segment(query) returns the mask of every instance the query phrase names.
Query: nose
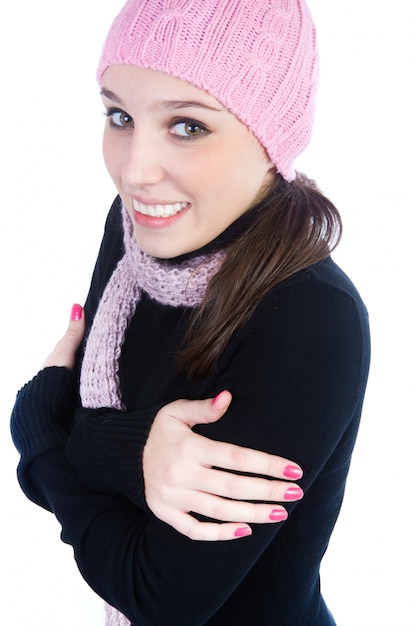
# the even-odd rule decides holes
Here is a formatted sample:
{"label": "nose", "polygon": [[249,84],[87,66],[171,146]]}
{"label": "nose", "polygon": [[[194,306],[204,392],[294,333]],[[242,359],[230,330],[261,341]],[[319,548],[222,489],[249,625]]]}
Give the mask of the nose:
{"label": "nose", "polygon": [[152,133],[143,129],[136,128],[130,139],[123,167],[122,176],[124,184],[129,188],[143,188],[160,182],[164,176],[164,168],[162,160],[162,151],[157,139]]}

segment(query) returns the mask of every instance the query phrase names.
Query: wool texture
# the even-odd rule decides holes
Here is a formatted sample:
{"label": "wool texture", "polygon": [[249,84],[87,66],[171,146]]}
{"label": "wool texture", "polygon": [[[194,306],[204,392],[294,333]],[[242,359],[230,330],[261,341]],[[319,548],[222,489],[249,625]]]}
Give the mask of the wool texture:
{"label": "wool texture", "polygon": [[102,297],[88,337],[81,369],[80,392],[83,406],[90,408],[108,407],[124,409],[119,387],[118,364],[127,327],[134,313],[143,291],[159,303],[172,306],[185,306],[194,307],[202,302],[209,281],[219,268],[224,257],[224,251],[194,257],[178,264],[172,264],[154,258],[144,253],[139,247],[134,236],[132,224],[126,209],[122,206],[125,254],[119,262],[108,283]]}
{"label": "wool texture", "polygon": [[105,42],[97,72],[97,78],[100,83],[108,66],[119,64],[128,64],[163,72],[186,81],[210,93],[226,108],[237,116],[253,133],[264,147],[278,171],[287,181],[295,179],[294,159],[308,146],[312,133],[318,77],[318,59],[315,27],[305,0],[143,0],[129,0],[114,20]]}
{"label": "wool texture", "polygon": [[106,603],[105,606],[105,626],[130,626],[131,622],[121,613],[116,609],[110,605]]}
{"label": "wool texture", "polygon": [[[177,264],[161,261],[144,253],[139,247],[134,235],[132,223],[126,209],[122,205],[125,252],[115,269],[104,291],[87,340],[81,368],[80,385],[80,394],[82,405],[87,408],[97,408],[106,407],[123,410],[124,406],[120,388],[118,370],[120,357],[126,331],[143,292],[163,305],[195,307],[202,302],[210,279],[219,269],[224,258],[224,252],[220,251],[191,258]],[[127,626],[130,622],[113,607],[106,605],[106,626]]]}

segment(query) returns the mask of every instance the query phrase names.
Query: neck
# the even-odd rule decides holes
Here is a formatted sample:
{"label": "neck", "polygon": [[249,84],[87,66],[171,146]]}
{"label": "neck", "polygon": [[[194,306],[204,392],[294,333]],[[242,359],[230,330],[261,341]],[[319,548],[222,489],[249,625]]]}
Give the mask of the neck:
{"label": "neck", "polygon": [[178,265],[201,256],[209,255],[216,252],[225,251],[229,245],[239,238],[254,221],[260,209],[259,204],[243,214],[214,239],[197,250],[186,253],[173,258],[165,259],[158,259],[158,263],[170,265]]}

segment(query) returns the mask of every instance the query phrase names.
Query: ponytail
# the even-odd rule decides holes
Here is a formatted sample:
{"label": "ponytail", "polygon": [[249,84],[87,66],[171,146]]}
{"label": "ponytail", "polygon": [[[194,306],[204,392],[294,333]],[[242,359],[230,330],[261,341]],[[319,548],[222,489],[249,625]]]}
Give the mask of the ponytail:
{"label": "ponytail", "polygon": [[211,280],[204,301],[193,313],[185,339],[185,346],[179,355],[180,366],[188,372],[190,378],[200,378],[206,375],[218,357],[225,349],[235,331],[248,319],[265,296],[274,286],[300,271],[326,258],[339,242],[342,230],[341,218],[336,208],[318,189],[313,182],[299,174],[296,180],[289,183],[278,174],[265,198],[253,210],[258,214],[245,232],[227,247],[225,260],[219,271]]}

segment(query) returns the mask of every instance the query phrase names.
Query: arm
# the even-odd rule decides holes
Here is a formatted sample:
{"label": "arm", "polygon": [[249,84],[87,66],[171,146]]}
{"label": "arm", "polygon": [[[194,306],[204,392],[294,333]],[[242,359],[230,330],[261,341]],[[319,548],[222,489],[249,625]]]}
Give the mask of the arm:
{"label": "arm", "polygon": [[[302,471],[295,463],[281,457],[209,439],[193,432],[192,427],[199,423],[211,423],[222,417],[230,404],[231,396],[226,390],[213,400],[192,401],[180,400],[147,411],[115,412],[108,409],[96,410],[80,409],[75,414],[82,413],[66,445],[66,454],[79,475],[94,489],[125,496],[146,511],[150,509],[159,518],[189,537],[201,540],[234,539],[236,530],[250,532],[247,523],[270,523],[285,520],[287,515],[283,506],[271,503],[298,500],[303,492],[287,480],[300,478]],[[220,525],[196,520],[189,511],[214,519],[236,523]],[[247,476],[248,473],[284,480]],[[224,473],[223,469],[247,474]]]}
{"label": "arm", "polygon": [[[302,482],[308,495],[317,483],[338,472],[340,476],[333,492],[322,493],[315,501],[316,515],[334,516],[338,507],[359,417],[367,371],[367,337],[365,325],[352,302],[341,296],[327,312],[325,306],[313,332],[311,314],[303,305],[308,293],[290,294],[282,301],[270,300],[254,319],[249,332],[242,330],[241,344],[221,382],[241,393],[234,393],[235,401],[223,419],[198,429],[216,439],[224,439],[278,453],[288,446],[307,468]],[[165,524],[130,504],[125,498],[100,494],[86,487],[73,471],[61,449],[57,447],[37,456],[26,470],[31,484],[35,484],[63,526],[63,539],[73,545],[80,570],[93,588],[132,620],[145,623],[183,624],[186,614],[190,624],[201,623],[210,618],[233,592],[278,532],[292,523],[292,516],[299,508],[298,522],[305,502],[289,505],[290,517],[283,525],[263,525],[242,542],[191,542]],[[316,305],[321,311],[324,303],[321,297]],[[221,563],[222,577],[217,576]]]}
{"label": "arm", "polygon": [[[66,410],[65,396],[71,393],[73,386],[72,374],[64,367],[48,367],[43,370],[20,392],[13,412],[12,429],[16,445],[23,457],[18,470],[22,487],[32,500],[54,513],[62,526],[62,539],[73,546],[80,569],[92,588],[134,620],[154,624],[187,624],[183,615],[190,615],[190,625],[211,612],[211,599],[202,606],[187,595],[178,595],[178,591],[165,588],[170,577],[170,587],[178,574],[189,579],[193,574],[183,562],[182,555],[188,554],[187,560],[191,557],[189,540],[183,537],[176,543],[179,536],[173,530],[130,504],[125,498],[97,493],[84,484],[73,471],[63,452],[61,433],[54,426],[51,407],[60,415]],[[173,555],[180,569],[161,575],[161,560],[165,551],[171,564]],[[204,578],[208,580],[209,570],[214,564],[208,552],[204,568]],[[177,544],[166,550],[159,541],[172,540]],[[164,597],[154,597],[154,584]],[[125,575],[130,582],[127,587]],[[168,537],[163,537],[168,530]]]}
{"label": "arm", "polygon": [[[224,496],[224,477],[207,466],[216,465],[238,471],[239,467],[229,456],[236,456],[236,450],[220,442],[216,443],[193,433],[191,429],[196,423],[195,416],[190,409],[186,415],[178,411],[174,417],[166,411],[158,415],[163,404],[140,411],[129,413],[105,409],[93,410],[80,407],[75,411],[75,425],[66,448],[67,455],[79,475],[93,488],[100,491],[124,495],[147,512],[149,504],[153,512],[180,531],[199,539],[233,538],[237,525],[217,527],[200,524],[197,534],[196,519],[184,513],[192,500],[195,513],[206,514],[208,510],[216,509],[218,518],[224,521],[237,520],[244,522],[273,522],[285,519],[285,509],[279,505],[233,503],[231,499],[283,501],[283,493],[292,485],[277,481],[271,494],[271,483],[245,476],[229,478],[229,500],[227,510],[220,511],[218,495]],[[123,250],[120,214],[120,202],[117,197],[107,217],[104,235],[93,276],[85,310],[88,329],[104,288]],[[302,473],[297,464],[247,449],[244,463],[246,471],[256,474],[266,474],[275,478],[298,479]],[[153,464],[153,475],[149,471],[145,495],[142,465],[143,451],[146,443],[148,451],[153,440],[161,450],[163,437],[168,444],[159,462]],[[227,407],[220,411],[207,402],[203,411],[195,404],[199,421],[207,423],[219,419]],[[202,477],[190,487],[189,476]],[[169,474],[174,478],[169,484],[161,480]],[[204,502],[196,497],[202,490],[206,495]],[[177,441],[172,445],[171,437],[175,431]],[[179,445],[183,450],[177,455]],[[150,460],[154,452],[147,455]]]}
{"label": "arm", "polygon": [[[124,495],[147,511],[147,507],[141,496],[143,492],[140,467],[140,442],[149,438],[145,446],[146,470],[146,495],[148,504],[156,516],[189,537],[207,540],[227,540],[250,534],[250,528],[239,521],[261,523],[269,523],[286,520],[287,514],[283,506],[252,502],[257,501],[277,502],[300,499],[302,490],[284,480],[271,481],[266,478],[234,475],[220,470],[224,469],[280,478],[299,478],[302,470],[287,459],[211,440],[194,433],[190,428],[201,422],[209,423],[222,417],[229,406],[231,395],[224,391],[211,401],[175,401],[157,410],[129,413],[104,409],[97,410],[79,409],[75,412],[83,414],[73,432],[88,433],[94,440],[86,453],[83,438],[71,436],[65,451],[81,475],[84,469],[86,483],[97,491]],[[45,367],[73,368],[74,356],[84,332],[84,318],[77,319],[81,308],[75,304],[76,317],[71,319],[67,332],[46,361]],[[200,522],[189,511],[231,524]],[[49,397],[36,382],[49,378],[41,375],[32,382],[38,395]],[[52,413],[62,411],[63,403],[47,408]],[[151,434],[148,438],[148,426],[152,422]]]}

